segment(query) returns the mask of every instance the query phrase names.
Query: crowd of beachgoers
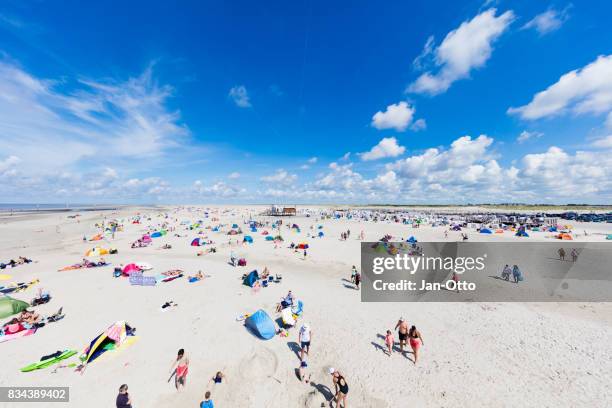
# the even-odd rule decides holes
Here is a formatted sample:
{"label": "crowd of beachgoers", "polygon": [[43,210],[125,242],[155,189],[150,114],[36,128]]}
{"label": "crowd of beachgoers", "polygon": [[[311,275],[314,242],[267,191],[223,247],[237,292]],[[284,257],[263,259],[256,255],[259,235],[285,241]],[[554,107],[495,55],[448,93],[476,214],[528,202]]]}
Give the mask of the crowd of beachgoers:
{"label": "crowd of beachgoers", "polygon": [[[416,210],[346,209],[315,207],[299,209],[294,217],[266,216],[262,207],[176,207],[160,208],[130,208],[81,214],[42,214],[3,219],[1,228],[18,238],[2,244],[0,315],[3,319],[0,342],[14,356],[5,362],[3,384],[9,379],[17,384],[70,384],[74,406],[109,406],[111,389],[98,383],[115,381],[113,403],[119,408],[150,406],[322,406],[399,406],[404,382],[415,379],[427,393],[414,391],[421,406],[460,405],[467,401],[455,385],[444,384],[444,395],[430,395],[436,381],[446,381],[452,372],[462,373],[475,380],[483,375],[449,360],[451,355],[441,336],[450,335],[443,322],[465,320],[460,346],[451,341],[470,367],[480,366],[482,358],[467,354],[479,348],[477,339],[479,314],[470,305],[376,304],[360,303],[361,264],[359,255],[361,242],[406,243],[417,253],[419,241],[607,241],[607,225],[536,217],[519,223],[491,216],[484,222],[466,214],[435,213]],[[485,314],[496,310],[501,323],[522,306],[500,304],[479,309],[483,316],[480,326],[492,324]],[[520,283],[525,278],[518,265],[501,265],[498,273],[503,280]],[[597,323],[579,316],[569,325],[595,340]],[[593,357],[585,363],[594,374],[589,386],[604,390],[599,375],[605,371]],[[524,346],[519,362],[547,347],[538,341]],[[550,339],[560,318],[548,309],[545,339]],[[385,373],[409,362],[396,382]],[[555,379],[530,387],[546,391],[555,388]],[[531,312],[519,320],[525,323],[542,318],[542,312]],[[579,251],[568,250],[557,255],[575,262]],[[571,367],[558,360],[555,370],[568,374]],[[600,304],[592,313],[605,313],[610,310]],[[487,397],[489,402],[502,401],[494,392]],[[502,385],[493,379],[490,385],[498,391]],[[526,400],[515,395],[512,404]],[[536,363],[529,363],[525,369],[535,369]]]}

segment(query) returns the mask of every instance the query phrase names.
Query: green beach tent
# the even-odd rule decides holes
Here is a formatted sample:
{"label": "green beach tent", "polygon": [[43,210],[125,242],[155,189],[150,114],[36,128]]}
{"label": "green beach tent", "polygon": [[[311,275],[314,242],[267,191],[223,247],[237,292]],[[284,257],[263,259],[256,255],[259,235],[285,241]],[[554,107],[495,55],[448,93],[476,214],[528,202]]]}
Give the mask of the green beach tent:
{"label": "green beach tent", "polygon": [[28,303],[20,300],[14,299],[8,296],[0,298],[0,318],[5,318],[21,312],[29,307]]}

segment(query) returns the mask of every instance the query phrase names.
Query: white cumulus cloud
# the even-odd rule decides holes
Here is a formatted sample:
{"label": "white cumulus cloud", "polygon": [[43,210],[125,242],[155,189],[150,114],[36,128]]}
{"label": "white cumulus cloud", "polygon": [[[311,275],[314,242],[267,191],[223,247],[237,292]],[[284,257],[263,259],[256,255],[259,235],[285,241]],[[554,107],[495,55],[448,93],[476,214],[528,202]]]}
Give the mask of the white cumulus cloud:
{"label": "white cumulus cloud", "polygon": [[394,129],[398,131],[404,131],[412,121],[416,109],[404,101],[398,103],[389,105],[384,112],[379,111],[373,115],[371,125],[377,129]]}
{"label": "white cumulus cloud", "polygon": [[612,114],[612,55],[600,56],[594,61],[582,68],[566,73],[555,83],[544,90],[536,94],[528,104],[520,107],[508,109],[508,113],[517,115],[526,120],[533,120],[568,113],[579,115],[587,114],[596,115],[607,115],[609,121]]}
{"label": "white cumulus cloud", "polygon": [[389,138],[384,138],[368,152],[360,153],[359,155],[363,161],[368,161],[375,160],[384,158],[395,157],[399,156],[405,152],[405,147],[399,145],[397,139],[394,137],[387,137]]}
{"label": "white cumulus cloud", "polygon": [[[457,80],[469,77],[471,70],[483,67],[492,54],[493,49],[492,45],[507,29],[514,19],[514,13],[509,10],[497,17],[495,8],[491,8],[474,17],[472,20],[463,22],[458,28],[448,33],[440,45],[432,51],[431,39],[428,39],[425,49],[425,53],[433,53],[435,64],[438,68],[437,72],[427,71],[408,87],[407,91],[413,93],[422,93],[432,95],[443,93]],[[423,54],[416,59],[415,64],[420,66]]]}

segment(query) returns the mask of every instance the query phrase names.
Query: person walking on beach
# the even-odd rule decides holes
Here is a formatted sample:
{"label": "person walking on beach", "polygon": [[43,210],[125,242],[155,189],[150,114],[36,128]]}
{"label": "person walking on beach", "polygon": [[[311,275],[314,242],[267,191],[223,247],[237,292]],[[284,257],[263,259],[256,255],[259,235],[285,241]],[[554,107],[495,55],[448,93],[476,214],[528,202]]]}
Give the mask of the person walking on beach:
{"label": "person walking on beach", "polygon": [[507,281],[508,281],[512,271],[508,264],[506,264],[502,272],[501,277]]}
{"label": "person walking on beach", "polygon": [[414,364],[416,365],[417,362],[419,349],[421,345],[424,345],[424,343],[420,333],[413,324],[410,329],[409,333],[410,345],[413,351],[414,357]]}
{"label": "person walking on beach", "polygon": [[513,265],[512,273],[515,283],[517,283],[522,280],[521,272],[518,266],[519,265]]}
{"label": "person walking on beach", "polygon": [[119,389],[119,392],[116,399],[116,408],[132,408],[131,402],[132,402],[130,397],[128,393],[128,388],[127,384],[122,384]]}
{"label": "person walking on beach", "polygon": [[394,337],[391,330],[387,330],[385,338],[385,343],[387,347],[388,351],[388,355],[389,357],[391,356],[394,343]]}
{"label": "person walking on beach", "polygon": [[564,248],[559,248],[558,252],[559,258],[559,260],[565,260],[565,256],[566,254]]}
{"label": "person walking on beach", "polygon": [[307,356],[309,353],[312,335],[312,331],[308,323],[304,323],[301,327],[299,331],[298,338],[300,345],[301,350],[300,351],[300,358],[303,359],[304,357],[304,352]]}
{"label": "person walking on beach", "polygon": [[336,408],[340,407],[340,402],[342,402],[342,407],[347,408],[347,396],[349,389],[347,382],[343,375],[338,371],[333,368],[329,368],[329,372],[332,377],[333,384],[335,389],[335,393],[334,400],[336,403]]}
{"label": "person walking on beach", "polygon": [[186,380],[188,372],[189,364],[189,360],[185,353],[184,349],[180,348],[178,352],[176,359],[173,363],[170,369],[171,374],[174,374],[175,378],[175,386],[177,390],[186,385]]}
{"label": "person walking on beach", "polygon": [[395,327],[398,331],[399,342],[400,346],[400,352],[403,353],[404,351],[404,347],[406,344],[408,337],[408,333],[409,329],[407,323],[402,316],[400,318]]}
{"label": "person walking on beach", "polygon": [[355,281],[355,278],[357,273],[357,269],[355,265],[352,266],[351,279],[351,281],[354,285]]}
{"label": "person walking on beach", "polygon": [[214,408],[214,405],[212,399],[209,397],[211,397],[211,393],[210,391],[206,391],[204,396],[204,400],[200,402],[200,408]]}
{"label": "person walking on beach", "polygon": [[360,280],[361,282],[361,276],[359,272],[357,272],[355,276],[355,289],[358,290],[359,290]]}
{"label": "person walking on beach", "polygon": [[571,252],[572,262],[576,262],[578,258],[578,252],[576,248],[573,248]]}

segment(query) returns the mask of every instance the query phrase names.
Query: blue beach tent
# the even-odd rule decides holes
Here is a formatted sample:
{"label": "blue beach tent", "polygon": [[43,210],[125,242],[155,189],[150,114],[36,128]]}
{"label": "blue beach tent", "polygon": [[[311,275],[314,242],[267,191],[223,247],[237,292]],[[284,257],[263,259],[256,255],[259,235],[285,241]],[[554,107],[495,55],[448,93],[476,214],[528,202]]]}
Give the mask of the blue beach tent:
{"label": "blue beach tent", "polygon": [[265,340],[268,340],[274,337],[276,332],[274,323],[273,321],[266,312],[260,309],[252,315],[248,317],[245,321],[245,326],[255,335]]}

